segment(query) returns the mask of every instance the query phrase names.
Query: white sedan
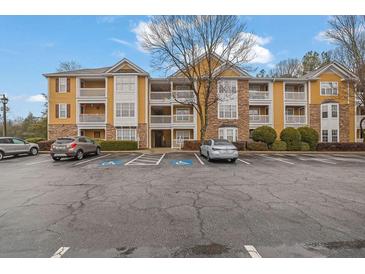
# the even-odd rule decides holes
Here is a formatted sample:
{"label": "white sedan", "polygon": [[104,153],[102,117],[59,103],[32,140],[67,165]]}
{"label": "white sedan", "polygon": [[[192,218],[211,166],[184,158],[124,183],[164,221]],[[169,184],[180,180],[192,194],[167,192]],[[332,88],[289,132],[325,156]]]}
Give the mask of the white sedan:
{"label": "white sedan", "polygon": [[223,139],[209,139],[204,142],[200,147],[200,155],[205,157],[210,161],[216,159],[226,159],[232,162],[235,162],[238,157],[238,151],[236,147],[231,143],[227,140]]}

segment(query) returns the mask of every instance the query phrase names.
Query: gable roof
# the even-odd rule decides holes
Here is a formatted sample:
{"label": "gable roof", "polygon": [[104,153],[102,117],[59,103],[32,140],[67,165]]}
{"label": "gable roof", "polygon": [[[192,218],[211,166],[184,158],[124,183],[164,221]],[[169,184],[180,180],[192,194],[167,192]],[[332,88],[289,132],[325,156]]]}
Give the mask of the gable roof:
{"label": "gable roof", "polygon": [[138,66],[126,58],[124,58],[118,62],[113,66],[109,68],[106,72],[107,73],[114,73],[118,71],[118,67],[119,69],[123,64],[127,64],[132,68],[138,73],[143,74],[147,74],[148,76],[148,73]]}
{"label": "gable roof", "polygon": [[319,75],[328,70],[332,70],[335,73],[340,75],[346,79],[357,79],[357,76],[347,68],[343,65],[336,61],[334,61],[317,69],[304,75],[303,78],[307,80],[316,79]]}
{"label": "gable roof", "polygon": [[105,73],[110,67],[100,67],[102,68],[85,69],[81,69],[69,71],[64,71],[60,72],[50,73],[42,74],[47,77],[50,76],[58,76],[77,75],[96,75]]}

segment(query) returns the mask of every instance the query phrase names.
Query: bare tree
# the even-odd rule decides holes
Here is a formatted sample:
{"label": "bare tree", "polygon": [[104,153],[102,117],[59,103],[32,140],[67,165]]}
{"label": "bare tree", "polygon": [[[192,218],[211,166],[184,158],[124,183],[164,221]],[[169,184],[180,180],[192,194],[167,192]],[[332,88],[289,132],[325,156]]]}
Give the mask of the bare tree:
{"label": "bare tree", "polygon": [[235,16],[153,16],[142,34],[142,47],[152,54],[152,64],[156,69],[163,70],[167,73],[173,71],[177,71],[176,76],[186,79],[194,92],[195,98],[191,100],[183,100],[174,99],[180,103],[193,106],[198,113],[201,125],[201,138],[203,142],[208,125],[209,108],[220,100],[226,100],[214,92],[217,88],[217,81],[227,69],[237,66],[241,66],[248,63],[253,57],[252,48],[255,43],[253,36],[246,31],[246,25],[240,21],[239,17]]}
{"label": "bare tree", "polygon": [[62,72],[76,70],[81,68],[81,65],[78,63],[72,60],[70,61],[66,61],[60,62],[58,67],[57,70],[58,72]]}
{"label": "bare tree", "polygon": [[271,77],[281,77],[294,78],[299,77],[302,73],[303,70],[301,61],[298,59],[288,59],[281,61],[275,65],[274,69],[272,69],[269,73]]}
{"label": "bare tree", "polygon": [[[337,58],[341,60],[344,64],[348,66],[352,72],[356,75],[358,79],[355,83],[355,95],[359,103],[359,107],[365,107],[365,16],[333,16],[329,21],[330,28],[326,31],[326,35],[331,42],[338,46],[335,51]],[[363,124],[365,118],[360,121],[361,136],[365,142]]]}

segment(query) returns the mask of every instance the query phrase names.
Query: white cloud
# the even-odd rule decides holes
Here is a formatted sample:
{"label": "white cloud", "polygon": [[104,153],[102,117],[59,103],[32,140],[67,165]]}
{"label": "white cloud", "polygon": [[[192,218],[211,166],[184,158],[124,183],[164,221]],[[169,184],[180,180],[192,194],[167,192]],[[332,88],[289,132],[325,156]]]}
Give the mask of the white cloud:
{"label": "white cloud", "polygon": [[46,100],[42,94],[36,94],[38,95],[33,95],[28,97],[27,100],[27,101],[32,102],[46,102]]}
{"label": "white cloud", "polygon": [[128,46],[133,46],[132,43],[128,42],[128,41],[116,38],[110,38],[110,40],[119,44],[120,44]]}
{"label": "white cloud", "polygon": [[148,52],[141,46],[143,41],[143,36],[142,36],[145,31],[149,31],[148,23],[144,21],[140,21],[136,27],[132,29],[132,33],[133,31],[136,35],[137,45],[138,50],[139,50],[144,53]]}
{"label": "white cloud", "polygon": [[326,31],[321,31],[319,32],[318,32],[314,38],[316,41],[323,42],[329,42],[332,40],[326,36]]}
{"label": "white cloud", "polygon": [[100,16],[98,17],[97,18],[97,23],[100,24],[106,23],[107,24],[111,24],[115,22],[120,16]]}

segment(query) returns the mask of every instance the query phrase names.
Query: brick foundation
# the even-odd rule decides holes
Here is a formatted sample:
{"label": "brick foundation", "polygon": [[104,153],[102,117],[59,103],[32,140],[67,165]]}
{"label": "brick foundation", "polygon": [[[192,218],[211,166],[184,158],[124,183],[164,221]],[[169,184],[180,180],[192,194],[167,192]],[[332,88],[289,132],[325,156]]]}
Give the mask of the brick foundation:
{"label": "brick foundation", "polygon": [[141,123],[139,124],[138,125],[138,130],[137,128],[139,139],[139,148],[147,148],[148,146],[148,137],[147,131],[148,133],[148,128],[146,123]]}
{"label": "brick foundation", "polygon": [[347,142],[351,141],[349,139],[350,134],[349,129],[349,125],[350,121],[349,116],[350,113],[349,106],[348,104],[340,104],[339,107],[339,137],[340,142]]}
{"label": "brick foundation", "polygon": [[[206,133],[206,139],[214,138],[218,138],[218,131],[220,127],[237,127],[238,131],[238,136],[237,141],[243,141],[249,139],[249,101],[248,80],[237,80],[238,90],[238,119],[218,119],[218,101],[209,107],[208,127]],[[216,99],[217,90],[215,89],[212,93],[211,97],[212,101],[215,97]]]}
{"label": "brick foundation", "polygon": [[48,127],[48,139],[50,140],[54,140],[58,138],[59,137],[73,136],[77,136],[77,126],[72,124],[49,124]]}
{"label": "brick foundation", "polygon": [[106,140],[115,140],[116,138],[116,131],[115,127],[109,124],[107,124],[106,127],[106,135],[105,133]]}

